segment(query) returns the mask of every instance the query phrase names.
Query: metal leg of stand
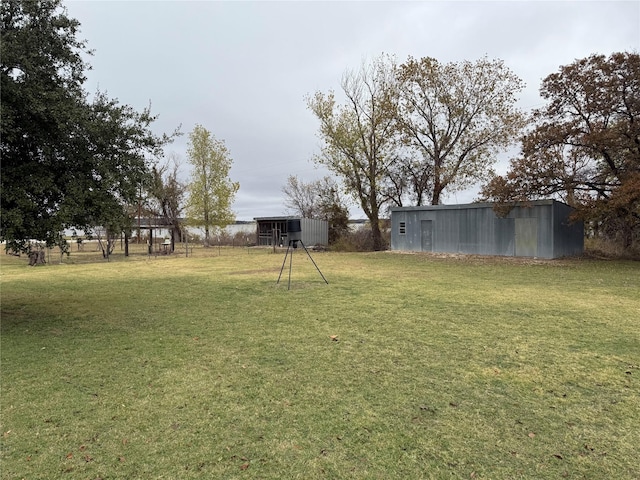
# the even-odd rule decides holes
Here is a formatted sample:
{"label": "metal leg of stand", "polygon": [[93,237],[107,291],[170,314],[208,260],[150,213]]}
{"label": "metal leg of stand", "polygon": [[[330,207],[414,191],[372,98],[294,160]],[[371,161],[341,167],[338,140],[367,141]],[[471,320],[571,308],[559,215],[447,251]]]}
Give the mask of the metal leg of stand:
{"label": "metal leg of stand", "polygon": [[305,251],[311,260],[317,270],[325,282],[327,285],[328,283],[328,282],[313,259],[309,252],[307,248],[302,241],[301,239],[300,242],[302,245]]}
{"label": "metal leg of stand", "polygon": [[289,250],[290,246],[288,246],[287,249],[283,263],[281,268],[280,273],[278,277],[277,284],[279,284],[280,280],[284,267],[286,263],[287,255],[289,254]]}
{"label": "metal leg of stand", "polygon": [[[290,290],[291,280],[292,267],[293,253],[294,251],[291,243],[289,243],[285,255],[281,269],[278,277],[277,284],[279,284],[282,274],[286,264],[287,256],[289,256],[289,271],[288,286],[288,290]],[[307,248],[301,240],[299,241],[318,272],[327,285],[329,283],[322,273]]]}
{"label": "metal leg of stand", "polygon": [[288,289],[289,291],[290,289],[291,280],[292,262],[294,252],[292,250],[290,257],[289,272]]}

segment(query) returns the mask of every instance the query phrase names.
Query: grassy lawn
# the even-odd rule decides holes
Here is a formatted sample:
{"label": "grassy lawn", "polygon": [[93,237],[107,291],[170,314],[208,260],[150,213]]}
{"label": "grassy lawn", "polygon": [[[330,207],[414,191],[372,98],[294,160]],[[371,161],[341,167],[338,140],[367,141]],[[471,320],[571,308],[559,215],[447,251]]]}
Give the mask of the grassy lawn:
{"label": "grassy lawn", "polygon": [[544,261],[393,254],[311,253],[330,284],[326,285],[302,250],[294,253],[291,290],[287,290],[288,262],[279,285],[275,285],[285,254],[262,249],[214,249],[194,251],[195,256],[116,257],[111,262],[81,263],[76,252],[62,263],[28,268],[26,259],[1,255],[1,479],[182,479],[186,478],[335,479],[535,479],[640,479],[640,262],[576,260]]}

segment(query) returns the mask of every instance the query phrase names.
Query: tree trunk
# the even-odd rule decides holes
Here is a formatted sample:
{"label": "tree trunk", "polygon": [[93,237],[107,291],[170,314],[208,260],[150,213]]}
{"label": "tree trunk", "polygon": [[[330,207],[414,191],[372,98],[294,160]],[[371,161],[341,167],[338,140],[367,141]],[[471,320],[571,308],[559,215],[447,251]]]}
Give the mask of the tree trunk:
{"label": "tree trunk", "polygon": [[207,224],[205,227],[205,238],[204,245],[205,247],[209,247],[210,245],[210,236],[209,227]]}
{"label": "tree trunk", "polygon": [[29,255],[29,266],[43,265],[46,264],[44,250],[39,250],[41,251],[33,251],[29,252],[28,257]]}
{"label": "tree trunk", "polygon": [[439,205],[440,197],[442,192],[444,188],[441,184],[439,180],[436,180],[433,190],[433,193],[431,201],[431,205]]}
{"label": "tree trunk", "polygon": [[379,220],[375,222],[372,222],[371,226],[373,246],[373,251],[380,251],[384,250],[385,246],[383,240],[382,235],[379,224]]}

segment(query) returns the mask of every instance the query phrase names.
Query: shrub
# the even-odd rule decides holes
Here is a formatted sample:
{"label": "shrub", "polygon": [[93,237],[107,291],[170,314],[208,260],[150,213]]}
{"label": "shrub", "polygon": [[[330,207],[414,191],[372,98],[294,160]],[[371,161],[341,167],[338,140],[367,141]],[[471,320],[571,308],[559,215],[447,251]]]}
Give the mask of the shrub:
{"label": "shrub", "polygon": [[[331,250],[335,251],[352,252],[356,252],[373,251],[373,240],[370,228],[366,227],[355,230],[351,230],[345,233],[335,242],[331,246]],[[382,232],[385,248],[388,249],[390,242],[390,231],[387,229],[383,229]]]}

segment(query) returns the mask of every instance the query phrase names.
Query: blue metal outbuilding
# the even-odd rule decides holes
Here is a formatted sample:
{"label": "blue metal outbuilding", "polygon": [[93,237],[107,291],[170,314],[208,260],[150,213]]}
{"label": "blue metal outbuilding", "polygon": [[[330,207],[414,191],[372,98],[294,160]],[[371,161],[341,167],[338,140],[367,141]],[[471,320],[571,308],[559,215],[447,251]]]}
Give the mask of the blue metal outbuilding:
{"label": "blue metal outbuilding", "polygon": [[493,203],[483,203],[410,207],[397,207],[391,209],[391,250],[402,251],[417,251],[527,257],[556,258],[583,254],[584,246],[584,227],[582,222],[570,220],[570,215],[573,209],[564,203],[553,200],[540,200],[517,205],[504,218],[495,213]]}

